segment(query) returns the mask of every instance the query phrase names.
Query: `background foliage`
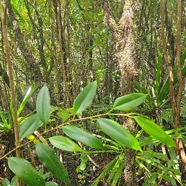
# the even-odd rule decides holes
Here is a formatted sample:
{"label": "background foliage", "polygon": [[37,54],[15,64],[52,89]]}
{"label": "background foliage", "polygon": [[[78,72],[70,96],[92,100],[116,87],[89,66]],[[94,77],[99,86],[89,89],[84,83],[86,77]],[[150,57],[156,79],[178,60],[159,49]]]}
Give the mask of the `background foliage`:
{"label": "background foliage", "polygon": [[[173,74],[173,90],[177,96],[180,85],[178,74],[177,61],[178,57],[177,53],[178,29],[177,24],[178,10],[178,1],[174,0],[166,1],[164,29],[164,35],[166,39],[166,54],[162,45],[163,41],[162,32],[162,1],[155,1],[151,0],[141,1],[137,15],[134,19],[135,58],[138,62],[138,73],[133,83],[135,88],[133,93],[121,96],[120,92],[122,77],[116,54],[115,40],[105,20],[102,0],[68,0],[64,1],[48,0],[31,1],[27,0],[0,0],[0,15],[1,19],[0,32],[0,153],[0,181],[4,185],[16,185],[15,174],[28,185],[82,185],[124,185],[123,171],[125,167],[124,160],[126,147],[134,149],[136,154],[136,167],[135,171],[138,185],[185,185],[185,167],[184,158],[186,104],[185,79],[186,69],[185,63],[186,57],[186,2],[182,1],[181,39],[179,44],[181,48],[180,62],[183,90],[181,94],[181,103],[176,105],[180,108],[180,118],[179,127],[175,126],[174,113],[172,108],[171,85],[169,76],[171,67]],[[127,1],[109,1],[113,18],[118,22],[122,14],[123,8]],[[6,25],[7,31],[7,37],[9,42],[13,79],[10,78],[10,73],[7,66],[7,56],[4,29]],[[135,120],[136,134],[131,134],[125,127],[120,118]],[[15,157],[19,149],[15,149],[15,114],[19,125],[20,157]],[[174,152],[175,139],[182,139],[176,145],[182,144],[182,151]],[[11,85],[13,81],[17,106],[16,112],[13,102]],[[169,65],[166,62],[165,55],[168,56]]]}

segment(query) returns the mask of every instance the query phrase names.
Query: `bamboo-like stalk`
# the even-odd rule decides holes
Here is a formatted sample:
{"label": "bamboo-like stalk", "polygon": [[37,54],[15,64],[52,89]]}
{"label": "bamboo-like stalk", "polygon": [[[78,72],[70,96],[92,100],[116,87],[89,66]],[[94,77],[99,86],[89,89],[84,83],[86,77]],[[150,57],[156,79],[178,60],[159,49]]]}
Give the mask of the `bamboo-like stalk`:
{"label": "bamboo-like stalk", "polygon": [[[10,93],[12,105],[12,111],[14,127],[15,142],[16,150],[16,157],[20,157],[20,149],[18,147],[20,146],[19,133],[19,127],[17,115],[17,104],[16,100],[15,87],[13,74],[13,70],[11,60],[10,44],[8,38],[8,34],[6,22],[5,16],[6,14],[5,12],[4,15],[1,15],[1,19],[2,25],[3,36],[5,51],[6,58],[8,70],[9,77],[10,83]],[[17,184],[15,185],[19,186],[21,185],[21,181],[17,178]]]}
{"label": "bamboo-like stalk", "polygon": [[61,9],[60,5],[61,6],[59,1],[57,1],[57,18],[58,32],[59,46],[60,52],[60,56],[61,62],[62,72],[64,87],[64,93],[67,103],[66,102],[68,108],[69,106],[69,98],[70,96],[67,83],[66,68],[64,61],[63,43],[63,39],[62,36],[63,36],[62,34],[63,30],[61,26]]}
{"label": "bamboo-like stalk", "polygon": [[172,66],[168,58],[167,45],[167,40],[166,40],[164,32],[165,32],[165,12],[166,4],[165,0],[162,0],[161,3],[161,36],[162,46],[164,61],[168,69],[169,74],[170,84],[169,88],[170,92],[171,108],[172,108],[173,118],[175,118],[176,106],[175,98],[174,83],[174,78]]}
{"label": "bamboo-like stalk", "polygon": [[180,127],[180,113],[181,101],[183,89],[183,79],[181,69],[180,58],[181,60],[181,29],[182,25],[181,21],[182,13],[182,0],[178,0],[177,18],[177,28],[176,45],[177,52],[176,55],[176,60],[177,72],[178,86],[178,90],[176,100],[176,111],[175,122],[174,120],[176,129],[177,128]]}
{"label": "bamboo-like stalk", "polygon": [[[9,40],[8,39],[8,34],[6,22],[4,17],[1,18],[2,25],[3,35],[5,51],[6,58],[7,62],[9,78],[10,82],[10,92],[12,104],[13,120],[14,124],[15,140],[15,145],[17,148],[20,144],[19,135],[19,127],[17,115],[17,105],[15,91],[15,87],[12,66],[11,60],[10,56],[11,56]],[[18,148],[16,151],[16,156],[19,157],[20,157],[20,152]]]}

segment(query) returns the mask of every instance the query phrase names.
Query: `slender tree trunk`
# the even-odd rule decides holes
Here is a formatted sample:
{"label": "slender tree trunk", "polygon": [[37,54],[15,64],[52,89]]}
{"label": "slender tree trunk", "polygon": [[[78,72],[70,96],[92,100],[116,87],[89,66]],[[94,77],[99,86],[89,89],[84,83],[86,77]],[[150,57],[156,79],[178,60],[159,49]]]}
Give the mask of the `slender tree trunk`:
{"label": "slender tree trunk", "polygon": [[[19,145],[20,147],[19,132],[19,125],[17,115],[17,106],[15,90],[15,86],[14,82],[13,71],[11,59],[10,44],[8,38],[8,34],[6,22],[5,19],[6,21],[5,17],[6,13],[0,17],[2,24],[3,38],[4,42],[5,52],[7,64],[9,77],[10,83],[10,92],[12,107],[12,113],[14,129],[15,141],[16,153],[16,157],[20,157],[20,152]],[[16,186],[21,186],[21,182],[18,177],[17,180]],[[3,8],[0,10],[3,11]]]}
{"label": "slender tree trunk", "polygon": [[18,46],[22,53],[29,66],[29,72],[32,72],[31,77],[30,79],[34,80],[36,82],[41,82],[43,81],[43,77],[42,75],[39,67],[31,53],[29,51],[23,39],[23,35],[18,24],[18,22],[16,18],[12,9],[11,3],[10,0],[7,0],[7,8],[9,13],[9,17],[12,25],[15,36],[15,39],[18,44]]}
{"label": "slender tree trunk", "polygon": [[[137,73],[137,62],[135,58],[135,53],[134,30],[134,18],[139,6],[138,0],[126,0],[123,8],[123,12],[121,17],[118,23],[115,21],[111,15],[111,13],[108,0],[104,0],[103,3],[104,13],[105,17],[104,18],[106,23],[109,27],[112,33],[113,39],[115,43],[116,49],[116,55],[118,60],[119,68],[120,66],[121,79],[120,94],[123,95],[130,93],[134,91],[134,81],[136,77]],[[136,167],[135,156],[136,158],[136,151],[126,147],[124,163],[125,163],[124,176],[125,181],[124,185],[129,186],[137,186],[135,167]],[[123,126],[127,129],[133,134],[135,134],[135,125],[133,119],[126,119],[123,121]]]}

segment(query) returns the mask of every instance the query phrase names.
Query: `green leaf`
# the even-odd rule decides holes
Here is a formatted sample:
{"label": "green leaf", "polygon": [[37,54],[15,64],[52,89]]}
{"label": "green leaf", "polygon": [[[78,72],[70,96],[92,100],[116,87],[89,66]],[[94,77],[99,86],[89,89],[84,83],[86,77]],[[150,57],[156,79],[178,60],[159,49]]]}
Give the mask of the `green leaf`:
{"label": "green leaf", "polygon": [[9,167],[12,171],[15,174],[24,182],[28,185],[31,186],[45,186],[45,183],[43,178],[42,177],[27,160],[20,158],[14,157],[10,157],[12,158],[8,158],[8,165]]}
{"label": "green leaf", "polygon": [[39,86],[34,86],[36,87],[29,87],[29,89],[28,89],[26,94],[18,109],[17,114],[19,116],[27,102],[30,98],[31,96],[35,91],[38,87]]}
{"label": "green leaf", "polygon": [[76,168],[76,172],[79,173],[85,170],[87,165],[87,161],[89,160],[87,156],[88,155],[86,155],[82,153],[80,157],[81,162],[79,166]]}
{"label": "green leaf", "polygon": [[155,90],[156,98],[159,94],[159,91],[161,83],[162,70],[163,58],[161,53],[160,52],[159,50],[158,52],[158,58],[156,62],[156,66],[155,71],[156,69],[155,78],[155,82],[154,80],[155,86]]}
{"label": "green leaf", "polygon": [[46,185],[44,186],[58,186],[58,184],[54,182],[46,182]]}
{"label": "green leaf", "polygon": [[55,151],[45,144],[43,143],[37,143],[36,148],[36,152],[40,160],[49,171],[57,178],[62,182],[66,184],[67,186],[70,183],[69,176],[66,169],[59,159],[55,154]]}
{"label": "green leaf", "polygon": [[4,7],[2,3],[0,1],[0,19],[3,20],[4,18]]}
{"label": "green leaf", "polygon": [[64,110],[61,109],[61,110],[57,112],[57,114],[62,120],[64,122],[69,119],[71,115],[68,111]]}
{"label": "green leaf", "polygon": [[91,83],[84,88],[76,98],[74,102],[74,105],[73,105],[75,113],[78,114],[82,113],[86,108],[90,106],[96,94],[97,84],[97,82],[95,81]]}
{"label": "green leaf", "polygon": [[42,123],[37,114],[35,114],[31,116],[26,120],[24,122],[21,126],[20,129],[19,138],[22,139],[33,133],[35,131],[40,127]]}
{"label": "green leaf", "polygon": [[10,183],[8,179],[6,178],[5,177],[2,181],[2,186],[10,186]]}
{"label": "green leaf", "polygon": [[124,165],[123,161],[117,169],[112,181],[112,185],[111,183],[112,186],[116,186],[120,177],[121,177],[125,164]]}
{"label": "green leaf", "polygon": [[52,136],[54,137],[50,137],[49,140],[53,146],[54,146],[58,148],[66,151],[75,152],[81,152],[83,151],[76,143],[69,139],[65,137],[61,136]]}
{"label": "green leaf", "polygon": [[91,134],[85,131],[84,130],[72,125],[70,125],[62,127],[63,130],[65,134],[69,136],[71,138],[77,141],[82,143],[83,144],[93,148],[103,149],[104,148],[101,142],[98,138]]}
{"label": "green leaf", "polygon": [[167,76],[164,82],[163,83],[163,84],[160,90],[157,98],[158,106],[161,107],[162,107],[162,106],[166,101],[166,100],[169,95],[169,86],[170,82],[169,84],[170,80],[169,82],[169,76]]}
{"label": "green leaf", "polygon": [[100,118],[99,117],[98,122],[103,132],[105,133],[121,145],[125,145],[133,149],[137,150],[142,151],[142,150],[139,143],[135,137],[133,136],[125,129],[118,123],[115,121],[108,119],[104,118]]}
{"label": "green leaf", "polygon": [[49,91],[46,85],[43,86],[45,87],[42,87],[37,97],[36,110],[41,121],[45,124],[47,124],[50,118],[50,98]]}
{"label": "green leaf", "polygon": [[115,100],[113,109],[116,110],[127,111],[131,110],[135,108],[141,104],[143,103],[147,96],[147,94],[139,93],[134,93],[130,94],[120,97]]}
{"label": "green leaf", "polygon": [[118,157],[115,157],[113,160],[108,163],[102,172],[94,181],[92,185],[93,186],[97,186],[102,179],[108,174],[109,174],[109,173],[113,168],[116,162]]}
{"label": "green leaf", "polygon": [[[123,161],[124,156],[122,153],[119,157],[118,155],[118,158],[112,170],[109,174],[107,181],[109,183],[111,183],[117,173],[118,169],[124,166],[124,162]],[[115,180],[116,184],[118,180]],[[119,180],[119,177],[118,178]]]}
{"label": "green leaf", "polygon": [[167,134],[165,132],[163,129],[153,122],[153,121],[141,116],[135,116],[134,118],[141,128],[150,135],[161,142],[168,146],[175,147],[176,147],[176,145],[173,139]]}

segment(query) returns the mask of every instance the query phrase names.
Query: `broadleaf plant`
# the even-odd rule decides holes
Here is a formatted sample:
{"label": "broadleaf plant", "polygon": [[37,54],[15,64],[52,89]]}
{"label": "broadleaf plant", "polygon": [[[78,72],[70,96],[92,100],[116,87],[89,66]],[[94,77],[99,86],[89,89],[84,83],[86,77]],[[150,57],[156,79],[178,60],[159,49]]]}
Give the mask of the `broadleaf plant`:
{"label": "broadleaf plant", "polygon": [[65,167],[61,162],[57,156],[55,155],[55,151],[45,144],[43,143],[37,143],[36,148],[36,152],[40,160],[49,171],[57,178],[62,182],[66,184],[66,185],[70,185],[70,182],[69,177],[67,171]]}
{"label": "broadleaf plant", "polygon": [[24,159],[15,157],[10,157],[12,158],[8,158],[8,163],[9,167],[22,181],[28,185],[30,185],[45,186],[45,182],[43,178],[34,168],[31,164],[31,163]]}
{"label": "broadleaf plant", "polygon": [[47,124],[49,122],[50,116],[50,97],[48,88],[45,84],[41,89],[37,97],[36,110],[39,117],[41,121],[45,124]]}
{"label": "broadleaf plant", "polygon": [[92,134],[87,132],[84,130],[78,127],[72,125],[69,125],[62,127],[63,130],[66,135],[67,135],[71,138],[79,142],[81,142],[81,143],[93,148],[103,149],[104,148],[100,140]]}
{"label": "broadleaf plant", "polygon": [[[130,111],[141,105],[145,100],[148,94],[139,93],[135,93],[119,97],[114,103],[108,112],[82,118],[76,118],[75,114],[79,116],[82,112],[86,112],[86,110],[92,103],[97,91],[97,83],[93,82],[86,86],[80,93],[75,100],[73,106],[73,112],[68,112],[68,115],[62,116],[67,112],[63,112],[63,108],[55,108],[54,110],[58,111],[57,115],[59,120],[62,120],[62,124],[54,128],[52,127],[42,133],[44,134],[51,131],[61,129],[67,137],[62,135],[52,136],[48,138],[51,146],[56,147],[53,149],[48,146],[47,139],[42,140],[43,136],[40,132],[36,138],[35,136],[36,148],[36,152],[42,164],[51,172],[53,176],[66,185],[70,185],[70,181],[68,173],[65,167],[59,159],[54,150],[55,148],[65,151],[68,151],[72,153],[80,154],[83,158],[78,170],[80,172],[85,171],[87,162],[90,158],[89,154],[97,154],[107,152],[116,154],[112,161],[106,165],[102,172],[95,180],[92,185],[96,186],[104,178],[106,178],[109,185],[117,185],[123,170],[125,167],[123,160],[125,156],[125,148],[127,147],[135,150],[137,154],[139,164],[145,166],[145,170],[149,170],[143,163],[146,152],[141,148],[149,143],[153,144],[154,139],[160,143],[166,144],[169,148],[176,147],[174,140],[159,126],[149,119],[137,113],[130,114]],[[51,127],[49,122],[50,116],[50,96],[46,84],[40,91],[37,98],[36,114],[32,115],[21,124],[19,137],[22,139],[33,133],[37,130],[39,130],[42,123],[46,124],[48,123],[47,127]],[[21,158],[12,157],[8,159],[8,163],[11,170],[28,185],[56,185],[56,183],[49,180],[45,181],[42,175],[34,169],[34,168],[28,161]],[[116,116],[123,117],[130,117],[127,119],[135,120],[142,130],[140,131],[144,131],[151,136],[147,138],[147,143],[144,138],[140,138],[143,132],[138,132],[137,136],[132,135],[126,128],[114,120]],[[91,119],[90,123],[94,123],[96,128],[95,132],[85,130],[81,122],[87,122]],[[4,179],[5,184],[9,182]],[[38,142],[40,139],[43,143]],[[123,111],[120,113],[117,111]],[[33,141],[29,139],[31,143]],[[162,176],[163,179],[167,179]]]}
{"label": "broadleaf plant", "polygon": [[97,82],[95,81],[91,83],[84,88],[76,98],[74,102],[74,105],[73,106],[75,114],[81,114],[86,108],[90,106],[96,94],[97,86]]}
{"label": "broadleaf plant", "polygon": [[143,103],[147,96],[147,94],[137,93],[133,93],[131,94],[130,94],[120,97],[115,100],[113,108],[114,110],[129,111],[135,108],[141,104]]}

